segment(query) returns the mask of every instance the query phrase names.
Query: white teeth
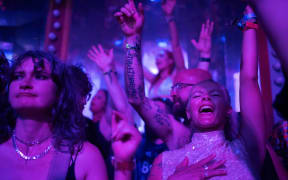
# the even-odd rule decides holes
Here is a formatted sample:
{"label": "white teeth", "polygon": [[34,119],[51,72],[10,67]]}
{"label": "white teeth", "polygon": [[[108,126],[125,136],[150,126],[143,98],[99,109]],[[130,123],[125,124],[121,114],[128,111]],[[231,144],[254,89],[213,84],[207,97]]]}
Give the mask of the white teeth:
{"label": "white teeth", "polygon": [[209,109],[209,112],[213,112],[214,111],[212,106],[208,105],[205,105],[200,108],[200,112],[203,112]]}
{"label": "white teeth", "polygon": [[204,106],[203,107],[202,105],[201,110],[206,109],[212,109],[212,107],[207,105]]}

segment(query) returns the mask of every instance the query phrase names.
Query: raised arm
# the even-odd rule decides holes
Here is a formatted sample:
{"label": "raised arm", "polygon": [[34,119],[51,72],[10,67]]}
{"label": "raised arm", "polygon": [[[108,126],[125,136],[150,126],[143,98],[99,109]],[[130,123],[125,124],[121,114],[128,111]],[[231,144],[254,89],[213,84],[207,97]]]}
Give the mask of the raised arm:
{"label": "raised arm", "polygon": [[195,48],[196,48],[199,53],[199,62],[197,68],[202,69],[208,71],[209,69],[211,58],[212,39],[211,37],[213,32],[214,26],[214,22],[213,22],[208,19],[207,21],[206,19],[206,23],[202,24],[198,42],[194,39],[191,40],[191,42]]}
{"label": "raised arm", "polygon": [[[256,167],[260,168],[265,156],[266,133],[265,128],[265,114],[262,100],[260,90],[258,84],[258,63],[257,48],[257,44],[256,29],[248,29],[243,31],[242,53],[240,73],[240,108],[242,117],[241,128],[240,133],[244,140],[250,154],[252,161]],[[251,8],[247,7],[244,13],[251,13]]]}
{"label": "raised arm", "polygon": [[135,165],[133,159],[135,153],[141,141],[141,136],[137,129],[132,125],[128,123],[127,122],[125,114],[122,114],[118,112],[113,112],[112,117],[112,137],[113,141],[112,143],[112,147],[114,154],[114,158],[112,162],[114,166],[115,180],[131,180],[132,172],[132,171],[135,167]]}
{"label": "raised arm", "polygon": [[150,72],[149,69],[144,66],[143,69],[144,76],[146,80],[147,80],[151,83],[154,81],[155,75]]}
{"label": "raised arm", "polygon": [[288,45],[288,37],[287,33],[288,25],[288,17],[287,13],[288,5],[288,1],[286,0],[248,0],[252,4],[254,8],[258,18],[266,33],[275,51],[276,51],[280,58],[280,60],[284,69],[286,76],[288,76],[288,53],[287,49]]}
{"label": "raised arm", "polygon": [[137,10],[133,0],[129,0],[127,4],[123,7],[122,7],[120,12],[116,12],[115,14],[121,26],[121,28],[126,38],[126,47],[125,70],[125,78],[126,92],[129,102],[141,116],[148,126],[150,126],[160,138],[166,138],[168,135],[171,129],[168,115],[151,100],[145,97],[144,86],[144,81],[142,64],[141,55],[141,38],[142,30],[144,22],[144,14],[142,4],[139,3]]}
{"label": "raised arm", "polygon": [[178,38],[178,33],[175,20],[173,13],[176,4],[176,0],[163,0],[162,3],[162,8],[169,27],[170,34],[171,38],[173,55],[175,60],[176,68],[176,70],[180,70],[185,69],[184,58],[183,59],[182,49],[180,45],[179,36]]}
{"label": "raised arm", "polygon": [[110,51],[105,52],[105,51],[101,45],[99,44],[97,49],[94,45],[88,52],[88,56],[91,60],[95,62],[103,74],[104,75],[104,79],[108,88],[109,93],[115,106],[118,111],[123,113],[128,114],[129,119],[132,123],[132,113],[130,107],[129,109],[129,104],[126,95],[124,91],[121,87],[117,78],[113,60],[114,57],[113,53],[113,49],[108,50]]}

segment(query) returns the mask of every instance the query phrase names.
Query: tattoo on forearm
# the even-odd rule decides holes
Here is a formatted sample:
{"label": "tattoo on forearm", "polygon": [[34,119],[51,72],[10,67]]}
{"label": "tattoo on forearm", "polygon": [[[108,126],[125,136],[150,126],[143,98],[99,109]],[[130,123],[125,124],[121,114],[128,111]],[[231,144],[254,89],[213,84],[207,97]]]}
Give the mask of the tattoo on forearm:
{"label": "tattoo on forearm", "polygon": [[[128,49],[127,52],[127,58],[125,68],[127,76],[127,80],[126,85],[127,85],[126,89],[127,95],[129,98],[136,98],[134,99],[140,98],[141,94],[140,90],[141,90],[142,87],[138,87],[138,91],[137,93],[137,88],[135,83],[136,79],[136,75],[140,75],[141,77],[141,72],[135,72],[135,67],[133,67],[134,60],[139,61],[136,63],[140,63],[139,65],[141,66],[141,53],[140,48],[138,49]],[[136,46],[140,46],[140,40],[136,40]],[[143,89],[144,91],[144,86]]]}
{"label": "tattoo on forearm", "polygon": [[151,111],[152,107],[150,103],[149,99],[145,98],[143,101],[143,106],[144,110],[148,112]]}
{"label": "tattoo on forearm", "polygon": [[153,117],[153,118],[156,122],[162,126],[170,127],[169,118],[168,114],[162,110],[161,109],[157,104],[157,110],[154,116]]}
{"label": "tattoo on forearm", "polygon": [[136,93],[135,76],[135,72],[133,66],[132,68],[133,64],[133,57],[134,59],[136,52],[135,54],[135,50],[128,50],[127,53],[126,69],[127,77],[128,84],[127,85],[127,93],[128,97],[137,98],[136,94],[137,92]]}
{"label": "tattoo on forearm", "polygon": [[[168,127],[170,128],[171,126],[170,127],[169,117],[167,113],[161,109],[158,105],[154,104],[154,105],[152,108],[151,101],[151,100],[147,98],[144,98],[142,102],[144,103],[142,105],[144,112],[149,113],[149,112],[154,114],[153,115],[151,118],[152,121],[150,122],[156,122],[158,125]],[[156,109],[156,113],[155,111]]]}

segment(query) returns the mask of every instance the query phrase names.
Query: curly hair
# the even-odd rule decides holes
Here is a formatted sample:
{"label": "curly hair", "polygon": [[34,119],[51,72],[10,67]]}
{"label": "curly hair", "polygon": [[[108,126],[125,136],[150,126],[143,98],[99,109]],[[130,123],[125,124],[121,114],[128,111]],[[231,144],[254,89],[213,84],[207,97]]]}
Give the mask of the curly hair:
{"label": "curly hair", "polygon": [[[81,100],[81,96],[80,92],[73,88],[73,78],[69,73],[68,68],[70,68],[61,62],[52,55],[48,53],[41,51],[29,51],[15,58],[11,67],[8,84],[8,87],[13,80],[13,75],[16,69],[28,58],[32,58],[34,65],[34,70],[41,71],[45,68],[45,60],[50,64],[51,70],[51,76],[53,81],[57,87],[57,93],[58,99],[53,106],[51,114],[52,114],[52,121],[50,122],[52,126],[53,142],[54,147],[59,151],[73,153],[81,149],[83,144],[83,141],[85,137],[85,120],[83,119],[79,104],[78,102]],[[7,119],[5,125],[9,130],[6,135],[10,137],[15,127],[16,121],[16,117]]]}
{"label": "curly hair", "polygon": [[6,58],[4,53],[1,50],[0,52],[0,92],[3,92],[6,87],[8,81],[9,65],[7,58]]}
{"label": "curly hair", "polygon": [[92,90],[92,85],[90,81],[90,80],[87,75],[80,66],[76,65],[69,65],[68,68],[71,74],[71,77],[74,81],[75,88],[77,88],[81,96],[87,98]]}
{"label": "curly hair", "polygon": [[7,87],[9,74],[9,69],[10,69],[8,61],[3,52],[1,50],[0,55],[0,110],[1,108],[0,117],[0,143],[1,143],[9,139],[9,127],[13,126],[13,122],[8,122],[8,118],[9,119],[13,118],[14,115],[12,110],[8,101]]}

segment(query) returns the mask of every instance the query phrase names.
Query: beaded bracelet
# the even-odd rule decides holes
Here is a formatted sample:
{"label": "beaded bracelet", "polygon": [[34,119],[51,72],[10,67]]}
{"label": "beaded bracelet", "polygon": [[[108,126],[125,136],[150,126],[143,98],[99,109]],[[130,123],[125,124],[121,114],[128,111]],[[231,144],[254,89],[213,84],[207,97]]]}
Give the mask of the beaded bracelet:
{"label": "beaded bracelet", "polygon": [[140,50],[140,45],[139,44],[131,45],[127,43],[126,46],[125,44],[126,49],[139,50]]}
{"label": "beaded bracelet", "polygon": [[257,22],[257,18],[255,14],[253,13],[249,13],[251,14],[246,14],[236,23],[238,24],[236,24],[239,29],[243,31],[243,30],[252,29],[257,29],[258,27]]}

